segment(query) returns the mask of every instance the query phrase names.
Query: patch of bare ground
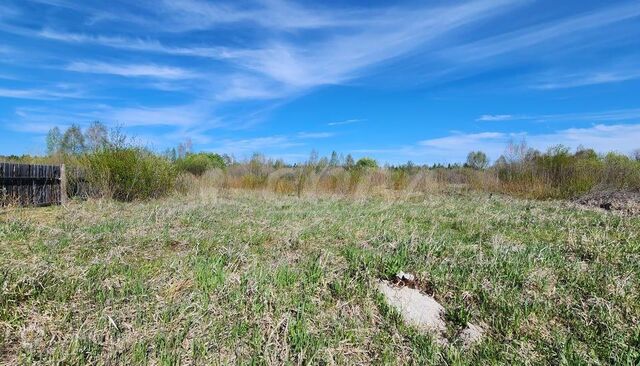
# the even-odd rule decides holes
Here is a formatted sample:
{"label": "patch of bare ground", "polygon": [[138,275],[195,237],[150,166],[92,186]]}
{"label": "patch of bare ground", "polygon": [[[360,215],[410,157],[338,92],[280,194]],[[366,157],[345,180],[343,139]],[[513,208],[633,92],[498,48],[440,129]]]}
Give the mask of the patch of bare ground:
{"label": "patch of bare ground", "polygon": [[379,281],[377,287],[384,297],[387,304],[395,309],[401,316],[404,322],[425,334],[433,336],[436,343],[442,346],[450,345],[450,340],[454,343],[460,344],[462,349],[466,350],[481,342],[487,327],[485,323],[481,326],[469,323],[452,339],[447,338],[447,320],[445,316],[446,310],[433,296],[433,286],[428,280],[419,280],[411,273],[399,272],[389,281]]}
{"label": "patch of bare ground", "polygon": [[622,214],[635,216],[640,214],[640,192],[636,191],[595,191],[582,196],[574,200],[578,204],[607,211],[617,212]]}

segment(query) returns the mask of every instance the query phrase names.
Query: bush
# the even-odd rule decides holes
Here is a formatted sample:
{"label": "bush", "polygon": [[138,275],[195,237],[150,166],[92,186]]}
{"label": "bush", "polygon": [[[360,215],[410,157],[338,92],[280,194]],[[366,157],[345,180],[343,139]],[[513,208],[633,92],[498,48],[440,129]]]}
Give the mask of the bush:
{"label": "bush", "polygon": [[609,153],[603,158],[604,166],[604,170],[602,174],[602,184],[609,188],[618,189],[634,189],[638,190],[640,187],[640,162],[635,161],[627,156],[621,155],[614,153]]}
{"label": "bush", "polygon": [[605,190],[634,189],[640,189],[640,164],[627,156],[611,153],[603,157],[599,156],[596,152],[590,149],[579,149],[573,154],[565,146],[556,146],[551,148],[545,153],[528,154],[526,158],[510,163],[501,158],[493,167],[503,191],[536,198],[573,198],[597,189]]}
{"label": "bush", "polygon": [[372,168],[376,168],[379,166],[378,165],[375,159],[365,157],[358,160],[355,164],[357,168],[364,169]]}
{"label": "bush", "polygon": [[188,154],[187,156],[176,161],[176,166],[179,171],[188,172],[199,177],[208,170],[217,168],[224,169],[226,165],[222,156],[212,153],[199,153],[197,154]]}
{"label": "bush", "polygon": [[141,199],[157,198],[168,193],[175,186],[176,172],[172,165],[167,159],[160,157],[145,149],[133,147],[105,149],[85,155],[82,161],[82,166],[85,171],[85,178],[89,187],[89,194],[93,196],[108,197],[119,200],[126,201]]}

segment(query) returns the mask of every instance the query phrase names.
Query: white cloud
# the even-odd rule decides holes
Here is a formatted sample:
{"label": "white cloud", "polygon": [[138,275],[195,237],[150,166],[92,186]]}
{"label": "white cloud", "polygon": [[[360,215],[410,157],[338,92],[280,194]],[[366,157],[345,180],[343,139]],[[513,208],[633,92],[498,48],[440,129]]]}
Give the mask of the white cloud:
{"label": "white cloud", "polygon": [[596,112],[570,113],[560,114],[520,115],[514,115],[488,114],[478,117],[476,121],[492,122],[493,121],[519,121],[526,120],[538,122],[616,122],[634,120],[640,120],[640,109],[622,109],[620,110],[615,110]]}
{"label": "white cloud", "polygon": [[485,114],[476,119],[476,121],[505,121],[514,119],[514,115],[504,114],[493,115],[491,114]]}
{"label": "white cloud", "polygon": [[128,127],[137,126],[175,126],[185,128],[185,127],[202,126],[208,128],[216,127],[220,122],[215,118],[211,116],[211,110],[203,104],[193,104],[164,107],[137,107],[111,108],[103,112],[105,119]]}
{"label": "white cloud", "polygon": [[304,140],[328,138],[335,135],[329,132],[297,132],[299,133],[288,135],[279,135],[238,139],[225,139],[220,141],[207,149],[207,150],[224,152],[233,155],[246,157],[255,152],[266,153],[272,157],[293,157],[297,158],[309,156],[306,154],[292,153],[286,150],[293,148],[302,148],[308,144]]}
{"label": "white cloud", "polygon": [[17,127],[24,124],[41,125],[67,125],[71,123],[87,123],[91,121],[99,120],[111,126],[120,126],[126,128],[136,127],[159,126],[173,127],[177,129],[177,134],[181,136],[193,132],[194,136],[199,135],[201,131],[217,127],[223,122],[213,116],[213,112],[206,103],[199,103],[161,107],[146,107],[140,106],[118,107],[96,104],[83,104],[72,107],[45,106],[36,108],[32,107],[23,107],[15,109],[15,115],[12,119]]}
{"label": "white cloud", "polygon": [[426,147],[435,148],[445,150],[460,150],[461,148],[465,148],[481,142],[483,143],[490,142],[502,142],[511,135],[499,132],[481,132],[483,133],[467,134],[459,133],[444,137],[425,140],[418,142],[418,145]]}
{"label": "white cloud", "polygon": [[366,119],[346,119],[348,120],[337,121],[328,123],[327,125],[330,126],[334,126],[345,125],[366,121]]}
{"label": "white cloud", "polygon": [[550,146],[561,144],[575,148],[582,144],[585,147],[592,148],[600,152],[615,151],[626,154],[635,149],[640,148],[640,124],[618,124],[612,125],[599,124],[586,128],[573,128],[562,130],[549,134],[531,135],[526,138],[530,145],[539,149],[544,149]]}
{"label": "white cloud", "polygon": [[545,90],[570,88],[610,83],[613,83],[634,80],[640,78],[640,69],[627,70],[623,69],[618,70],[604,71],[594,71],[576,74],[565,73],[546,78],[546,80],[539,81],[531,86],[535,89],[540,89]]}
{"label": "white cloud", "polygon": [[336,134],[329,132],[301,132],[297,134],[298,138],[305,139],[315,139],[328,138],[333,136]]}
{"label": "white cloud", "polygon": [[227,3],[212,3],[199,0],[166,0],[161,2],[157,10],[165,21],[169,22],[174,30],[185,31],[197,29],[209,29],[221,25],[233,23],[252,23],[268,29],[298,30],[303,29],[312,29],[353,25],[366,17],[368,12],[344,10],[339,12],[326,10],[319,7],[311,9],[300,6],[292,2],[277,0],[263,0],[254,5],[237,6],[235,2]]}
{"label": "white cloud", "polygon": [[[229,87],[216,94],[220,100],[279,98],[294,95],[317,86],[347,82],[361,75],[369,67],[398,57],[425,46],[429,42],[461,28],[498,14],[523,2],[502,0],[479,0],[443,7],[422,7],[417,9],[391,8],[364,10],[368,16],[355,18],[345,11],[320,12],[281,1],[269,0],[264,2],[263,7],[271,16],[264,16],[251,10],[236,11],[229,5],[217,5],[190,0],[164,4],[178,13],[185,13],[189,23],[229,21],[233,22],[251,19],[273,29],[280,27],[307,28],[322,27],[324,35],[305,42],[294,42],[288,37],[267,37],[255,48],[168,46],[156,40],[67,33],[46,29],[36,34],[44,38],[73,43],[88,43],[131,50],[213,58],[240,72],[230,74],[228,82],[222,82]],[[81,65],[72,68],[85,71],[102,69],[111,73],[124,73],[129,70],[115,70],[109,65]],[[166,17],[174,17],[177,13],[167,12]]]}
{"label": "white cloud", "polygon": [[72,98],[82,98],[87,97],[80,92],[76,91],[67,91],[54,88],[48,89],[18,89],[0,88],[0,97],[16,99],[39,100],[52,100]]}
{"label": "white cloud", "polygon": [[35,134],[45,134],[51,129],[56,126],[60,128],[64,129],[68,126],[49,122],[42,121],[44,122],[22,122],[20,123],[8,122],[7,127],[13,131],[24,132]]}
{"label": "white cloud", "polygon": [[99,62],[75,62],[68,65],[66,69],[70,71],[101,74],[108,74],[129,77],[148,77],[164,79],[183,79],[194,78],[195,74],[182,68],[150,64],[126,64],[122,65]]}
{"label": "white cloud", "polygon": [[287,89],[281,85],[256,76],[239,73],[235,73],[226,77],[222,77],[219,83],[223,85],[222,90],[215,94],[216,100],[223,102],[246,100],[274,99],[283,97],[287,93]]}
{"label": "white cloud", "polygon": [[[132,138],[134,142],[151,148],[158,149],[174,146],[179,142],[188,138],[192,140],[194,144],[208,144],[212,141],[211,137],[207,132],[222,125],[222,121],[214,116],[213,112],[206,103],[195,103],[166,107],[113,107],[108,105],[90,104],[62,108],[54,106],[32,107],[23,107],[15,109],[15,115],[4,120],[0,120],[0,126],[12,131],[25,132],[42,135],[55,126],[65,128],[73,123],[85,126],[92,121],[100,121],[111,127],[122,128],[125,133]],[[146,127],[162,127],[162,132],[150,129]],[[150,132],[140,132],[141,130]]]}
{"label": "white cloud", "polygon": [[469,151],[482,150],[495,160],[503,153],[508,143],[512,141],[518,142],[524,140],[528,146],[544,151],[550,147],[561,144],[574,149],[580,146],[592,148],[601,153],[612,151],[627,154],[640,147],[640,124],[616,124],[612,125],[598,124],[590,127],[563,129],[548,133],[542,133],[536,134],[523,132],[513,133],[496,132],[464,133],[456,133],[443,137],[423,140],[411,145],[385,149],[367,149],[355,150],[354,153],[374,154],[382,159],[392,163],[398,163],[409,160],[424,163],[447,163],[464,162]]}
{"label": "white cloud", "polygon": [[93,35],[78,33],[63,32],[50,29],[45,29],[35,35],[47,39],[70,43],[94,44],[108,47],[145,52],[159,53],[183,56],[206,57],[204,58],[222,59],[226,58],[226,52],[224,47],[172,47],[164,44],[157,40],[136,38],[117,36]]}
{"label": "white cloud", "polygon": [[[169,91],[190,90],[197,102],[184,105],[161,107],[140,106],[110,107],[96,111],[80,107],[69,115],[93,116],[129,126],[173,126],[175,130],[164,137],[177,138],[192,133],[206,141],[205,130],[223,123],[214,113],[225,103],[261,99],[242,111],[267,104],[273,105],[309,91],[318,86],[348,83],[370,73],[374,67],[418,54],[427,58],[442,49],[445,56],[473,64],[477,68],[475,61],[518,51],[539,52],[538,44],[557,48],[585,32],[600,29],[640,15],[640,6],[637,2],[613,5],[597,11],[526,28],[455,47],[446,47],[467,38],[471,27],[484,24],[487,20],[529,1],[491,0],[475,0],[460,2],[441,2],[439,7],[424,2],[412,7],[397,5],[382,7],[342,8],[330,10],[319,5],[302,5],[279,0],[261,0],[240,5],[236,2],[212,3],[199,0],[144,2],[134,5],[146,16],[117,18],[101,5],[63,0],[39,0],[53,6],[64,6],[85,14],[98,14],[94,20],[136,24],[131,27],[119,27],[109,34],[70,33],[59,28],[54,20],[39,31],[7,25],[1,30],[68,43],[79,48],[85,45],[104,46],[132,52],[121,52],[122,60],[118,64],[90,61],[73,62],[66,66],[69,71],[145,78],[146,85]],[[473,134],[458,134],[422,141],[410,146],[389,150],[412,156],[428,152],[445,159],[476,143],[494,151],[502,150],[505,141],[518,135],[490,131]],[[487,114],[479,117],[477,121],[578,121],[611,122],[629,121],[637,118],[640,110],[631,109],[598,113],[540,115]],[[536,81],[534,87],[544,89],[562,88],[635,79],[640,74],[626,70],[573,72]],[[222,147],[245,151],[278,146],[300,146],[305,138],[327,138],[331,133],[303,133],[252,139],[224,140]],[[0,89],[0,97],[48,100],[79,97],[83,94],[63,89],[39,87],[32,90]],[[197,58],[198,65],[211,65],[198,70],[217,70],[196,73],[187,69],[142,61],[158,54]],[[223,42],[206,32],[198,32],[196,37],[180,37],[173,32],[211,29],[224,26],[228,35],[237,29],[242,31]],[[328,122],[329,127],[366,121],[361,119]],[[586,132],[565,130],[564,138],[582,134]],[[144,29],[153,29],[152,37],[140,37]],[[242,36],[245,30],[250,30],[251,37]],[[194,88],[179,88],[183,84]]]}
{"label": "white cloud", "polygon": [[514,6],[519,3],[500,1],[475,1],[458,5],[440,8],[428,8],[386,12],[378,15],[368,26],[349,33],[326,37],[323,41],[302,45],[295,45],[287,42],[277,41],[261,49],[231,51],[227,54],[230,60],[240,66],[266,77],[294,88],[310,88],[321,85],[342,83],[357,77],[367,68],[382,62],[387,61],[422,47],[427,43],[452,31],[497,14],[506,8]]}
{"label": "white cloud", "polygon": [[[531,27],[483,39],[479,41],[447,49],[442,53],[450,58],[467,62],[473,62],[478,60],[525,49],[529,50],[533,47],[548,42],[553,42],[571,35],[581,35],[587,31],[604,27],[617,22],[640,16],[640,2],[630,2],[620,5],[608,6],[601,10],[575,16],[557,21]],[[556,46],[561,44],[557,42]]]}
{"label": "white cloud", "polygon": [[216,144],[211,148],[209,150],[219,151],[235,155],[245,155],[257,152],[270,152],[273,150],[281,151],[289,148],[303,146],[304,144],[298,141],[294,141],[290,137],[284,136],[268,136],[266,137],[258,137],[242,139],[225,139]]}

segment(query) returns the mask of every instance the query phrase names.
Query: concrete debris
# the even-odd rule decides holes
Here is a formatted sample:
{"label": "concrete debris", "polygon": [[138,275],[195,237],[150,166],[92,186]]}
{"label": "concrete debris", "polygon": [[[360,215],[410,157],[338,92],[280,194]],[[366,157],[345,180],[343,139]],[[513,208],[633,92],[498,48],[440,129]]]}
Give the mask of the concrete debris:
{"label": "concrete debris", "polygon": [[406,287],[398,287],[392,286],[386,281],[380,281],[378,284],[378,289],[384,296],[388,304],[394,308],[399,312],[406,323],[415,327],[422,332],[432,334],[438,344],[448,344],[444,334],[446,331],[446,325],[443,318],[444,308],[433,297],[423,294],[419,290]]}

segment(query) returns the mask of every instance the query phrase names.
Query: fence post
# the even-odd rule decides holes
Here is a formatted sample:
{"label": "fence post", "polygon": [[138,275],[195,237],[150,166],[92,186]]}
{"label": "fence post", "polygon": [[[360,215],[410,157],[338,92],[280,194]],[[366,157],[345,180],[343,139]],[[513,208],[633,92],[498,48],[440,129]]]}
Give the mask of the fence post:
{"label": "fence post", "polygon": [[60,175],[60,204],[64,206],[67,202],[67,177],[65,171],[65,164],[61,164]]}

